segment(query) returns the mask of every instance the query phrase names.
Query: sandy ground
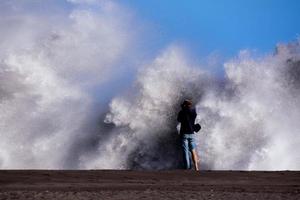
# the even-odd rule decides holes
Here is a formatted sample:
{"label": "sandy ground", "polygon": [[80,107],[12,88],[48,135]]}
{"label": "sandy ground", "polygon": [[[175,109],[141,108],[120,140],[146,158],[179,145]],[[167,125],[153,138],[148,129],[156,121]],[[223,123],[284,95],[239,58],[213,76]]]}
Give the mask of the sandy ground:
{"label": "sandy ground", "polygon": [[252,172],[230,171],[200,171],[202,172],[176,170],[172,171],[138,171],[104,170],[70,171],[34,170],[0,170],[0,200],[13,199],[20,199],[24,200],[29,199],[68,199],[72,200],[81,199],[103,199],[107,200],[114,199],[173,199],[251,199],[255,200],[260,199],[283,199],[287,200],[291,199],[300,200],[300,172],[281,171],[279,172]]}

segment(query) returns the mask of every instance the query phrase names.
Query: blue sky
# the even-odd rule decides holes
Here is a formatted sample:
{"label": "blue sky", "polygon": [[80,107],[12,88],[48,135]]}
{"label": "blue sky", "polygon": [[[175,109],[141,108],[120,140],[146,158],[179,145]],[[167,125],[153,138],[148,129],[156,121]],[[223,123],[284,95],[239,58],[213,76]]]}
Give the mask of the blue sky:
{"label": "blue sky", "polygon": [[237,54],[240,49],[251,49],[263,53],[272,52],[276,44],[280,42],[289,42],[297,39],[300,34],[300,0],[189,0],[185,1],[177,0],[120,0],[119,2],[133,9],[141,19],[154,25],[159,36],[158,44],[162,46],[175,41],[179,41],[184,43],[198,53],[203,55],[207,55],[213,52],[217,52],[223,56],[227,57],[231,57]]}

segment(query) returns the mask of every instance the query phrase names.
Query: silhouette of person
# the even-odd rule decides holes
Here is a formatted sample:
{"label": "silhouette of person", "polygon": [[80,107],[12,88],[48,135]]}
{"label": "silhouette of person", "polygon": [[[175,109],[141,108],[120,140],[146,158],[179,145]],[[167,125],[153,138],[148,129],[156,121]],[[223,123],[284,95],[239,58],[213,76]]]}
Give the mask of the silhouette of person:
{"label": "silhouette of person", "polygon": [[191,169],[190,154],[191,153],[194,166],[197,171],[199,170],[198,162],[198,158],[196,150],[196,146],[194,136],[194,127],[195,121],[197,114],[195,109],[192,105],[192,101],[190,100],[184,100],[182,104],[181,105],[181,109],[179,113],[178,112],[177,121],[181,123],[180,130],[180,137],[183,154],[184,168],[187,169]]}

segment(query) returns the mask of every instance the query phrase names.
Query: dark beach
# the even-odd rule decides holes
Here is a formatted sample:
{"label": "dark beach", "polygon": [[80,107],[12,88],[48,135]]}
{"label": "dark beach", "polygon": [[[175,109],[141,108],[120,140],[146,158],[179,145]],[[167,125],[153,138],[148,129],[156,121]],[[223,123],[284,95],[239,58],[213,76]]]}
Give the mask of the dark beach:
{"label": "dark beach", "polygon": [[176,170],[172,171],[138,171],[116,170],[74,170],[0,170],[0,199],[68,199],[163,199],[262,199],[300,199],[300,171],[278,171],[274,172],[254,171],[200,171],[202,172]]}

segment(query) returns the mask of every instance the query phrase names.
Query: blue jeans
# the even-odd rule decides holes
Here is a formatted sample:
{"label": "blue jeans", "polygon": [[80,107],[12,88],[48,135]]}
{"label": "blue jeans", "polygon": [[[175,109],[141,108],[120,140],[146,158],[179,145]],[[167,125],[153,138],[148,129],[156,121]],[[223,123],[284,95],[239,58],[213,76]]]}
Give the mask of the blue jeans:
{"label": "blue jeans", "polygon": [[190,151],[194,150],[196,146],[194,136],[194,134],[182,134],[181,138],[181,142],[183,151],[183,156],[184,168],[187,169],[191,169],[192,165],[191,167]]}

